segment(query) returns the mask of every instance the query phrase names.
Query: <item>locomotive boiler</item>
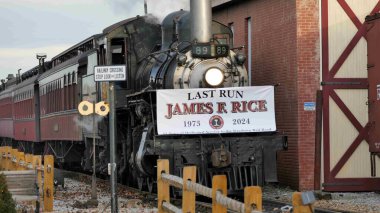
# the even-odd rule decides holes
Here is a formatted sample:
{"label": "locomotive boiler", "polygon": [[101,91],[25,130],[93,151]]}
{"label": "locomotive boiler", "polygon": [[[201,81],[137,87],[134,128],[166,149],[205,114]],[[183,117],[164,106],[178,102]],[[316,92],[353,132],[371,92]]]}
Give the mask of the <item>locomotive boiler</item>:
{"label": "locomotive boiler", "polygon": [[[107,165],[109,161],[108,118],[99,118],[93,129],[91,118],[79,116],[77,106],[81,100],[96,102],[108,100],[108,82],[94,82],[94,66],[109,65],[127,65],[127,81],[115,82],[116,104],[116,141],[118,181],[144,189],[152,190],[155,183],[155,166],[158,158],[169,158],[171,173],[181,176],[182,167],[189,165],[197,165],[197,181],[210,187],[213,174],[226,174],[228,179],[228,188],[231,193],[250,185],[261,185],[265,182],[277,182],[276,154],[286,146],[286,137],[273,131],[237,133],[199,134],[158,134],[157,123],[158,105],[157,92],[163,90],[210,89],[250,87],[245,62],[245,57],[240,48],[233,48],[233,33],[228,27],[211,19],[211,4],[209,0],[190,0],[190,12],[181,10],[169,14],[159,25],[151,15],[133,17],[105,28],[101,34],[94,35],[73,46],[45,63],[26,72],[11,86],[3,83],[6,87],[0,93],[0,108],[15,107],[15,110],[7,110],[0,114],[0,125],[9,125],[0,130],[3,145],[10,145],[27,153],[40,154],[53,153],[59,166],[92,171],[92,158],[96,158],[96,170],[98,174],[107,174]],[[259,102],[252,101],[240,106],[235,109],[251,111],[266,107]],[[204,112],[208,105],[197,105],[198,109],[186,109],[192,112],[198,110]],[[95,136],[96,144],[96,157],[92,153],[92,143]],[[202,92],[199,97],[206,94]]]}
{"label": "locomotive boiler", "polygon": [[232,47],[233,34],[227,26],[211,20],[211,10],[210,1],[191,1],[191,12],[180,11],[169,14],[162,22],[162,40],[160,48],[143,59],[139,65],[133,83],[135,92],[127,95],[127,104],[129,113],[127,126],[129,126],[128,141],[133,141],[128,145],[129,178],[136,180],[140,188],[145,185],[150,189],[155,179],[155,163],[158,158],[169,158],[174,174],[181,175],[182,167],[189,165],[197,165],[198,171],[198,181],[206,185],[210,185],[212,174],[226,174],[229,180],[228,185],[230,191],[238,190],[249,185],[262,185],[264,181],[277,181],[276,170],[276,152],[284,148],[285,138],[277,135],[272,132],[243,134],[206,134],[184,135],[157,135],[157,113],[163,113],[155,110],[157,102],[156,90],[162,89],[220,88],[241,87],[248,86],[247,71],[244,66],[245,58],[243,53],[234,51]]}

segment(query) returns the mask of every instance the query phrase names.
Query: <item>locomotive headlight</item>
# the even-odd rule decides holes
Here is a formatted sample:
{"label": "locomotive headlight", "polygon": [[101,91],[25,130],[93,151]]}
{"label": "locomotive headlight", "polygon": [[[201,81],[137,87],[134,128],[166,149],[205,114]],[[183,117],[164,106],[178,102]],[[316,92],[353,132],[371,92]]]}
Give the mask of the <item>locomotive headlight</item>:
{"label": "locomotive headlight", "polygon": [[206,71],[205,76],[205,81],[211,86],[215,86],[213,87],[220,85],[224,80],[224,74],[221,69],[215,68],[210,68],[210,69]]}

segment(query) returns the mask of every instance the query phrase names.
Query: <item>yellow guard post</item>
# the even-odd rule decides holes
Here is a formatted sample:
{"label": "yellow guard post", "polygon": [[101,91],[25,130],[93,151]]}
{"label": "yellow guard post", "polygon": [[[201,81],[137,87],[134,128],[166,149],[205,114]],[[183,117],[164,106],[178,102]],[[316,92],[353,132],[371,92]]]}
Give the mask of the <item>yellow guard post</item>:
{"label": "yellow guard post", "polygon": [[216,195],[217,191],[219,191],[224,195],[226,196],[227,194],[227,180],[225,175],[217,175],[213,177],[212,182],[212,213],[227,213],[227,208],[217,203],[216,199]]}
{"label": "yellow guard post", "polygon": [[0,147],[0,169],[3,170],[4,170],[5,161],[5,157],[4,159],[3,155],[5,152],[5,147]]}
{"label": "yellow guard post", "polygon": [[303,205],[302,200],[302,193],[300,192],[294,192],[292,198],[293,212],[296,213],[310,213],[314,212],[313,207],[309,205]]}
{"label": "yellow guard post", "polygon": [[249,213],[253,210],[263,211],[262,210],[262,191],[261,187],[256,186],[252,186],[250,187],[245,187],[244,192],[244,193],[245,213]]}
{"label": "yellow guard post", "polygon": [[189,213],[195,213],[195,200],[196,196],[195,192],[189,191],[187,189],[187,181],[196,182],[196,166],[186,166],[188,167],[184,167],[183,176],[183,191],[182,208],[182,212]]}
{"label": "yellow guard post", "polygon": [[165,202],[170,202],[170,193],[169,188],[170,190],[170,186],[169,184],[162,181],[161,174],[164,173],[169,174],[169,161],[166,159],[158,159],[157,164],[157,183],[158,207],[158,213],[163,213],[165,212],[162,206],[162,203]]}
{"label": "yellow guard post", "polygon": [[25,153],[23,152],[18,152],[17,163],[17,168],[18,166],[17,170],[26,170],[25,165]]}
{"label": "yellow guard post", "polygon": [[52,212],[53,210],[53,203],[54,195],[53,197],[54,189],[53,181],[54,177],[54,157],[51,155],[45,155],[44,158],[44,205],[44,211],[47,212]]}

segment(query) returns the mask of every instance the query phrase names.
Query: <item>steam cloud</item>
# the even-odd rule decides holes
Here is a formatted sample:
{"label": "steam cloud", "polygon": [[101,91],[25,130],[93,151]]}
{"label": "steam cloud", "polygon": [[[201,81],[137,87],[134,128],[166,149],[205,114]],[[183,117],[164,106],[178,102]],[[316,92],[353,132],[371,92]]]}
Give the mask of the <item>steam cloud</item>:
{"label": "steam cloud", "polygon": [[[161,23],[165,16],[172,12],[177,11],[181,9],[185,10],[189,10],[190,6],[190,0],[174,0],[176,1],[170,0],[147,0],[147,8],[149,13],[158,18]],[[130,14],[134,11],[142,11],[140,15],[144,15],[144,0],[110,0],[109,3],[116,13],[122,13],[127,15]]]}
{"label": "steam cloud", "polygon": [[73,120],[77,126],[82,127],[85,131],[86,132],[93,132],[93,116],[95,116],[96,128],[97,126],[97,124],[104,119],[104,117],[92,114],[93,115],[83,116],[77,116],[73,118]]}
{"label": "steam cloud", "polygon": [[165,17],[165,16],[172,12],[177,11],[181,9],[185,10],[189,10],[190,6],[190,0],[177,0],[173,1],[169,0],[147,0],[148,12],[152,14],[157,17],[161,22]]}

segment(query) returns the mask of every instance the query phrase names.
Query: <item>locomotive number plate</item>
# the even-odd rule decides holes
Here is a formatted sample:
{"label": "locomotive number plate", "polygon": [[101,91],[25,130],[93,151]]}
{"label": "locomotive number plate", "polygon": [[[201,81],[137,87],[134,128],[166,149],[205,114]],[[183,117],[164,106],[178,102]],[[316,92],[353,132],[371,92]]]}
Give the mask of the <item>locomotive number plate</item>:
{"label": "locomotive number plate", "polygon": [[212,45],[208,43],[204,44],[198,43],[199,44],[194,44],[192,47],[192,57],[205,58],[209,58],[224,57],[228,56],[229,50],[229,46],[225,44],[220,44]]}

